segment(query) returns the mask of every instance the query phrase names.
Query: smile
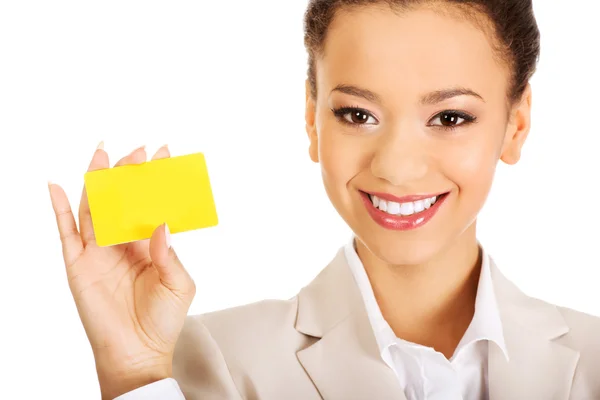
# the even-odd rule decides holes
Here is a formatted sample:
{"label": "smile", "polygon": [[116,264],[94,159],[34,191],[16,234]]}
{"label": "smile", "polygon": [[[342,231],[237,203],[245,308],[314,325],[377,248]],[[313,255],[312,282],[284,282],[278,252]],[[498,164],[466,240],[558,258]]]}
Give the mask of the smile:
{"label": "smile", "polygon": [[374,195],[369,195],[369,197],[375,208],[376,208],[391,215],[400,215],[407,216],[419,213],[429,208],[436,203],[437,196],[411,202],[406,202],[402,203],[384,200]]}
{"label": "smile", "polygon": [[400,198],[390,195],[379,193],[368,193],[360,191],[361,196],[369,214],[377,224],[387,229],[396,230],[408,230],[417,228],[423,226],[433,218],[446,199],[449,192],[434,195],[416,196],[407,196]]}

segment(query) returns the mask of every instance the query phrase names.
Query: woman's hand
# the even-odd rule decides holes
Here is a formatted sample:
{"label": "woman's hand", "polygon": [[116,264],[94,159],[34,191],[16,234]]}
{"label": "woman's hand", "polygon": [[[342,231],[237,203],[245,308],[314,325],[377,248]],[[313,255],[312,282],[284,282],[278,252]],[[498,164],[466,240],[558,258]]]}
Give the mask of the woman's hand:
{"label": "woman's hand", "polygon": [[[158,380],[171,376],[173,351],[195,293],[195,285],[169,244],[170,236],[166,225],[160,226],[153,232],[152,239],[109,247],[99,247],[96,243],[85,187],[80,204],[78,229],[67,197],[62,188],[55,184],[50,184],[49,189],[60,235],[69,285],[88,338],[93,350],[103,399],[111,399],[119,395]],[[94,155],[88,171],[109,168],[108,156],[101,143]],[[145,148],[140,148],[120,160],[115,166],[147,162]],[[153,159],[165,158],[171,156],[166,146],[158,150]]]}

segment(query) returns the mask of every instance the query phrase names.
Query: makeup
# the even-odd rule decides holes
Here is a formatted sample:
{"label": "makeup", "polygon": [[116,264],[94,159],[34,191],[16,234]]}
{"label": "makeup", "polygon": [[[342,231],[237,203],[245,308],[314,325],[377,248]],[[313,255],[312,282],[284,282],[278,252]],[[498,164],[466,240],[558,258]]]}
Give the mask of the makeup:
{"label": "makeup", "polygon": [[448,192],[435,195],[418,195],[398,197],[383,193],[366,193],[361,191],[360,194],[369,214],[377,224],[387,229],[404,231],[418,228],[424,225],[432,219],[447,198]]}

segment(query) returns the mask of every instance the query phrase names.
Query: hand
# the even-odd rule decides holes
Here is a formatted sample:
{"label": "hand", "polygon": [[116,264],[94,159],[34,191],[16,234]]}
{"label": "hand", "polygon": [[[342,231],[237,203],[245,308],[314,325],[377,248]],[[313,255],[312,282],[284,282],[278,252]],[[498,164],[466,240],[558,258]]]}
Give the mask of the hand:
{"label": "hand", "polygon": [[[111,399],[119,395],[158,380],[171,376],[174,347],[181,331],[190,305],[195,294],[195,284],[170,246],[170,235],[165,224],[156,228],[151,239],[108,247],[99,247],[96,243],[87,196],[84,188],[80,204],[78,229],[67,197],[63,189],[55,184],[49,184],[50,195],[58,226],[69,285],[89,341],[92,347],[103,398]],[[101,143],[93,156],[88,171],[109,168],[108,156]],[[115,166],[147,162],[145,148],[139,148],[119,161]],[[171,155],[165,145],[151,159],[167,158]]]}

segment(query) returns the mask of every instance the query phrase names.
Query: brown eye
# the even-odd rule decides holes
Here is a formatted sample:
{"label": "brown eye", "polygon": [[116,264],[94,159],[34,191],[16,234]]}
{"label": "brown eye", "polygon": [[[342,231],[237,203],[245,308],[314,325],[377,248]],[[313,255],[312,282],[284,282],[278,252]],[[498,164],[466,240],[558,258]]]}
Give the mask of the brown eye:
{"label": "brown eye", "polygon": [[462,112],[456,111],[443,111],[435,116],[432,120],[431,125],[440,127],[446,129],[451,129],[456,128],[464,124],[467,124],[475,121],[476,118],[468,114]]}
{"label": "brown eye", "polygon": [[349,112],[350,118],[350,122],[357,124],[363,124],[368,121],[369,115],[359,110],[357,110],[350,113]]}
{"label": "brown eye", "polygon": [[374,116],[369,112],[365,110],[359,108],[351,107],[345,107],[341,108],[332,110],[335,116],[342,122],[346,124],[354,126],[371,125],[376,125],[378,122]]}
{"label": "brown eye", "polygon": [[453,126],[459,124],[459,122],[462,118],[457,115],[458,114],[452,113],[443,113],[440,117],[441,124],[445,126]]}

